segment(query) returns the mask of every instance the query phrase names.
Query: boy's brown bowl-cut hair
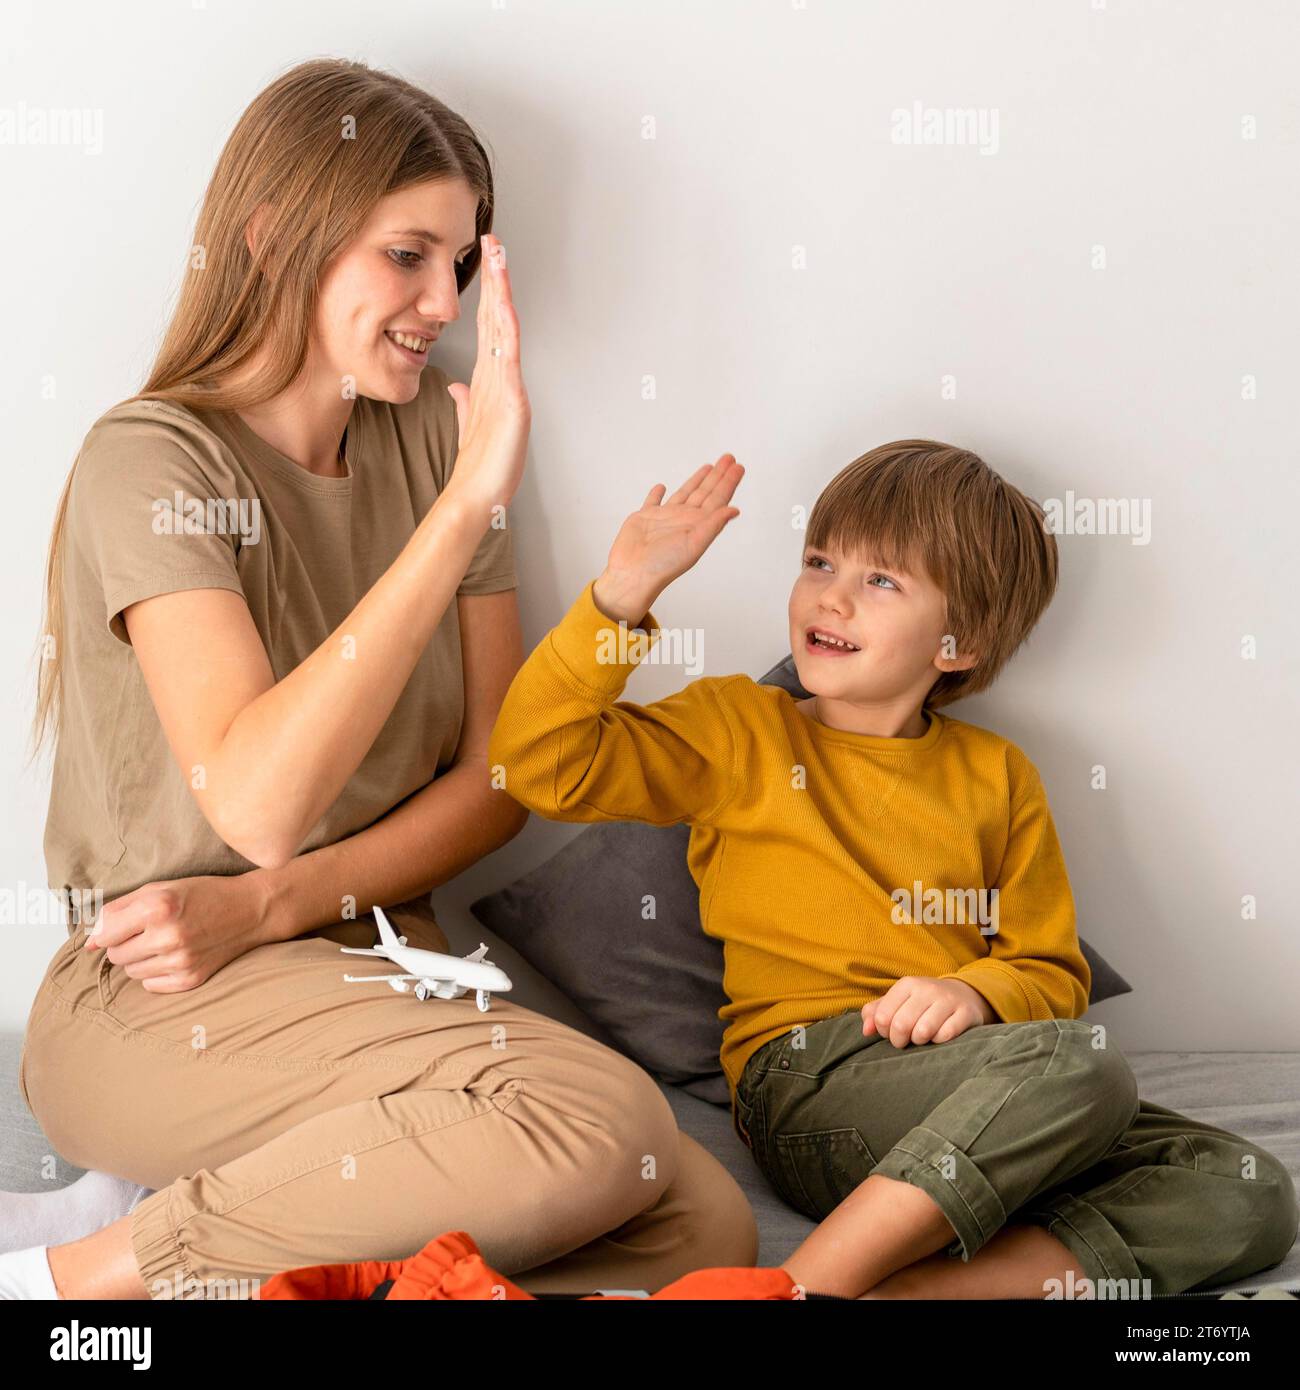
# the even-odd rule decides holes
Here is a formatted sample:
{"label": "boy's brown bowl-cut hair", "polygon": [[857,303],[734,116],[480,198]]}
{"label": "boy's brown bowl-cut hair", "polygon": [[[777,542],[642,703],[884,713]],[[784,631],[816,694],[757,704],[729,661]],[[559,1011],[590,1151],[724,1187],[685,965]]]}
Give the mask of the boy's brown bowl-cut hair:
{"label": "boy's brown bowl-cut hair", "polygon": [[1041,506],[1008,483],[974,452],[934,440],[908,439],[880,445],[850,463],[825,488],[815,504],[807,527],[806,546],[824,550],[832,546],[846,554],[872,553],[885,568],[927,573],[946,596],[947,626],[959,653],[975,651],[980,659],[968,670],[940,673],[922,705],[930,710],[988,688],[1033,628],[1055,593],[1058,576],[1058,549]]}

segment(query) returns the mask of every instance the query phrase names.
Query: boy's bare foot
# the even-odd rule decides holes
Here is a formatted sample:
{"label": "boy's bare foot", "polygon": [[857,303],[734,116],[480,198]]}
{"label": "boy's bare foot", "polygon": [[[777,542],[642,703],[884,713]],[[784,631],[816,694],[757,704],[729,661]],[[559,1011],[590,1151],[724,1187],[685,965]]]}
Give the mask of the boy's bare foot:
{"label": "boy's bare foot", "polygon": [[955,1231],[934,1200],[918,1186],[872,1173],[834,1209],[782,1265],[791,1278],[809,1292],[857,1298],[896,1271],[953,1242]]}
{"label": "boy's bare foot", "polygon": [[1005,1225],[967,1262],[941,1252],[926,1257],[888,1276],[859,1297],[866,1299],[984,1299],[1045,1298],[1047,1281],[1057,1279],[1064,1281],[1072,1270],[1076,1283],[1087,1277],[1070,1250],[1039,1225]]}

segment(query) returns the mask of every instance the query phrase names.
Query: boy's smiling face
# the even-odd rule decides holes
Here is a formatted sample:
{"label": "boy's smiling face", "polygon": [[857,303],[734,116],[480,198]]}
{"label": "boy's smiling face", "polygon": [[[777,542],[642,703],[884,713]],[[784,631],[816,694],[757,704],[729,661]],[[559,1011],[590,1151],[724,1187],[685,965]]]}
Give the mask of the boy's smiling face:
{"label": "boy's smiling face", "polygon": [[[918,736],[926,727],[919,710],[927,692],[942,672],[973,667],[975,656],[943,656],[947,617],[945,596],[927,574],[883,566],[872,555],[847,555],[835,547],[804,547],[800,571],[789,600],[790,643],[801,685],[816,697],[816,716],[830,727],[883,736]],[[841,639],[851,646],[822,646],[812,640],[815,633]]]}

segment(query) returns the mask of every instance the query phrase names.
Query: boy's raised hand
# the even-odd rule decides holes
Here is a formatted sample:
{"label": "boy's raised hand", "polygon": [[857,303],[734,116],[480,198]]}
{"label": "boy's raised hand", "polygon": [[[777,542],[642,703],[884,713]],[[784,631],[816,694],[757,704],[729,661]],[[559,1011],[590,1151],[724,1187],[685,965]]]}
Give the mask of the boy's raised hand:
{"label": "boy's raised hand", "polygon": [[606,567],[592,591],[598,607],[615,620],[639,621],[673,580],[692,567],[739,509],[728,504],[745,471],[728,452],[712,465],[704,465],[664,502],[665,484],[655,484],[640,508],[625,520],[612,546]]}

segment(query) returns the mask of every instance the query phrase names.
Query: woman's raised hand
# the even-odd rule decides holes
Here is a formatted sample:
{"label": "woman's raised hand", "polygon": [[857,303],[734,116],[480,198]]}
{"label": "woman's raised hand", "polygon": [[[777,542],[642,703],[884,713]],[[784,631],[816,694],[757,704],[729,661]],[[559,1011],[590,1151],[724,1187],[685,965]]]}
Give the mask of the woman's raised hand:
{"label": "woman's raised hand", "polygon": [[745,472],[730,453],[724,453],[713,465],[703,465],[665,502],[665,484],[655,484],[640,509],[625,520],[612,546],[604,574],[597,580],[593,595],[599,608],[614,619],[641,620],[656,598],[676,578],[693,566],[739,509],[728,505]]}
{"label": "woman's raised hand", "polygon": [[447,490],[469,496],[477,506],[508,505],[521,481],[532,414],[521,374],[519,323],[512,299],[504,248],[498,239],[486,233],[481,239],[484,271],[477,314],[478,353],[470,384],[452,383],[447,388],[455,401],[459,427],[458,453]]}

